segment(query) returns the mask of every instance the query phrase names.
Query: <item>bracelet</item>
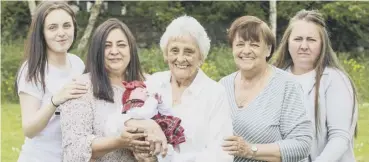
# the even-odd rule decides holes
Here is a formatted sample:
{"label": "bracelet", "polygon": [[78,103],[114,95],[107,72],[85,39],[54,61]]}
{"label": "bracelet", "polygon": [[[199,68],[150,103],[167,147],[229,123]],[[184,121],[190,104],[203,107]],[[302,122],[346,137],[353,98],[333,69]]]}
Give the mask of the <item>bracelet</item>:
{"label": "bracelet", "polygon": [[58,107],[60,105],[56,105],[53,101],[53,95],[51,98],[51,102],[53,106]]}

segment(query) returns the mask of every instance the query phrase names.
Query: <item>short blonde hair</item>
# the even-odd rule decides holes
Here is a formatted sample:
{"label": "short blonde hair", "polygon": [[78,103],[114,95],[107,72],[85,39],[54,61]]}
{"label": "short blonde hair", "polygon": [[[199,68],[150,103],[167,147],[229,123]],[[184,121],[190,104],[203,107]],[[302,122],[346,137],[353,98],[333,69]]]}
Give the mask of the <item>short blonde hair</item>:
{"label": "short blonde hair", "polygon": [[210,40],[203,26],[194,18],[193,17],[184,15],[175,19],[167,26],[166,30],[162,36],[160,42],[160,47],[164,54],[166,53],[165,51],[169,41],[172,38],[178,37],[186,35],[189,35],[194,38],[194,39],[197,43],[204,60],[205,60],[209,52],[210,48]]}

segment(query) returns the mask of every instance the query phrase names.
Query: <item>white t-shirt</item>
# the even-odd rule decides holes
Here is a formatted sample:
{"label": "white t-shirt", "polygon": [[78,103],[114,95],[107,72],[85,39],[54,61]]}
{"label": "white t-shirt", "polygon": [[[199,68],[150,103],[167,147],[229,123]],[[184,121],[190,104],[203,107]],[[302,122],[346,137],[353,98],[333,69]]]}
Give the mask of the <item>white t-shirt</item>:
{"label": "white t-shirt", "polygon": [[[28,82],[26,79],[28,68],[26,63],[23,64],[19,73],[18,78],[18,94],[21,92],[26,93],[35,97],[39,99],[41,103],[41,108],[50,103],[51,96],[57,93],[66,84],[70,82],[73,78],[77,77],[83,73],[85,66],[82,60],[77,56],[73,54],[67,54],[67,64],[69,61],[71,68],[64,70],[58,68],[50,64],[46,64],[45,71],[45,93],[42,89],[41,83],[37,83],[37,85],[32,82]],[[54,114],[49,121],[47,125],[41,132],[31,139],[26,137],[22,150],[19,157],[18,162],[31,162],[62,161],[62,149],[61,144],[62,138],[60,124],[60,119],[59,115]]]}
{"label": "white t-shirt", "polygon": [[304,103],[306,110],[306,112],[313,125],[315,125],[315,115],[313,110],[314,110],[315,105],[314,100],[311,100],[311,96],[309,95],[310,91],[314,85],[312,84],[315,84],[316,72],[316,70],[312,70],[306,73],[300,75],[296,75],[292,73],[291,68],[289,68],[288,67],[287,72],[289,72],[301,86],[303,90],[304,96],[303,94],[304,99]]}
{"label": "white t-shirt", "polygon": [[310,88],[311,88],[311,84],[312,84],[316,76],[316,71],[314,70],[312,70],[306,73],[300,75],[296,75],[292,73],[291,68],[289,68],[288,67],[287,72],[290,72],[298,82],[302,86],[304,93],[308,93]]}

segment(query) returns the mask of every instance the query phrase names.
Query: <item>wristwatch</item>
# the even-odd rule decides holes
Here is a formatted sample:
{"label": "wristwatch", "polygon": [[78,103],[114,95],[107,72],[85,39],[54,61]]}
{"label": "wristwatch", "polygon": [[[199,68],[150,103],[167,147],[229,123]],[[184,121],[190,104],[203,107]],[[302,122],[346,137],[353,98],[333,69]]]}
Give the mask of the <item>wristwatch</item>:
{"label": "wristwatch", "polygon": [[252,145],[250,149],[252,152],[252,154],[250,158],[254,158],[255,157],[258,150],[259,149],[255,146],[257,145]]}

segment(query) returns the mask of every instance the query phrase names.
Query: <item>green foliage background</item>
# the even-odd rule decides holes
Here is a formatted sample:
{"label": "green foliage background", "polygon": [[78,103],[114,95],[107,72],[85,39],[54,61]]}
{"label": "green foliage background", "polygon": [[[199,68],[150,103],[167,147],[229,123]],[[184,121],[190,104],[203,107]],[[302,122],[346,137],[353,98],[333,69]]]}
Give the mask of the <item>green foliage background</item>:
{"label": "green foliage background", "polygon": [[[113,17],[120,19],[128,25],[135,35],[139,43],[146,47],[158,44],[161,35],[170,21],[179,16],[186,14],[195,17],[207,30],[213,44],[222,44],[227,43],[226,38],[226,31],[232,21],[241,16],[246,15],[251,15],[256,16],[267,22],[269,17],[269,1],[196,1],[192,2],[186,1],[161,1],[157,2],[153,1],[116,1],[107,3],[112,6],[125,6],[126,14],[124,15],[112,11],[112,9],[105,10],[103,9],[97,21],[96,26],[107,19]],[[277,38],[280,39],[286,27],[289,20],[298,11],[302,9],[316,9],[321,11],[326,19],[329,29],[333,46],[336,51],[351,51],[360,46],[369,49],[369,2],[362,1],[356,2],[351,1],[347,2],[311,1],[282,1],[277,3]],[[1,1],[1,26],[2,30],[1,37],[2,42],[9,42],[20,39],[24,39],[31,20],[27,3],[26,1]],[[77,44],[88,22],[89,14],[85,11],[79,11],[77,15],[78,31]]]}
{"label": "green foliage background", "polygon": [[[269,1],[225,1],[221,2],[201,1],[190,2],[186,1],[162,1],[158,2],[148,1],[115,1],[108,4],[126,7],[126,15],[121,15],[107,11],[103,11],[98,18],[96,26],[111,17],[118,18],[127,24],[134,34],[140,47],[139,52],[141,64],[145,72],[150,74],[168,69],[163,60],[162,53],[158,47],[159,39],[169,22],[178,16],[186,14],[195,17],[205,28],[212,41],[212,47],[207,60],[201,67],[207,75],[213,79],[218,80],[236,70],[230,48],[227,44],[226,32],[231,22],[239,16],[248,15],[256,16],[267,22],[269,17]],[[321,11],[326,19],[333,47],[338,54],[341,62],[354,81],[358,91],[360,105],[359,134],[355,147],[355,152],[358,161],[368,161],[369,141],[369,119],[368,115],[369,89],[369,18],[369,2],[315,1],[283,1],[277,3],[277,41],[281,38],[290,18],[298,11],[302,9],[317,9]],[[7,161],[16,161],[23,138],[20,123],[20,109],[18,104],[18,98],[14,92],[14,83],[17,71],[23,59],[24,42],[31,19],[27,1],[1,1],[1,83],[2,119],[2,145],[3,155],[0,160]],[[79,11],[77,15],[78,31],[75,45],[77,45],[89,20],[89,12]],[[76,46],[70,51],[84,58],[85,53],[76,53]]]}

